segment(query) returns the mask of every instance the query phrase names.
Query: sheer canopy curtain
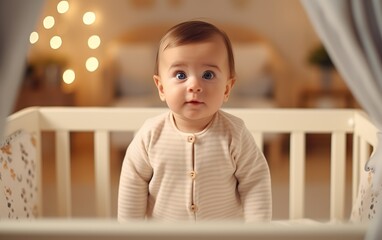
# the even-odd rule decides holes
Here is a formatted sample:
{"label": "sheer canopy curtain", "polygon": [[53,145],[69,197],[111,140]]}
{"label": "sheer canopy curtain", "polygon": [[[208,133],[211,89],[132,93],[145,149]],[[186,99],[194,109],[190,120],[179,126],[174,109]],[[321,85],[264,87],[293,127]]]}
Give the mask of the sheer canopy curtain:
{"label": "sheer canopy curtain", "polygon": [[40,14],[44,1],[40,0],[27,1],[23,0],[1,0],[0,3],[0,139],[2,139],[6,116],[8,116],[12,110],[17,94],[18,90],[24,71],[27,53],[29,46],[29,36],[35,27],[36,22]]}
{"label": "sheer canopy curtain", "polygon": [[[357,0],[301,0],[302,3],[311,21],[338,70],[343,77],[349,88],[359,103],[368,114],[379,129],[382,129],[382,0],[367,0],[363,1]],[[371,158],[365,167],[365,170],[371,170],[375,171],[374,180],[374,186],[380,186],[382,182],[382,133],[378,133],[378,146],[374,150]],[[366,239],[382,239],[382,205],[380,202],[378,216],[371,224]]]}

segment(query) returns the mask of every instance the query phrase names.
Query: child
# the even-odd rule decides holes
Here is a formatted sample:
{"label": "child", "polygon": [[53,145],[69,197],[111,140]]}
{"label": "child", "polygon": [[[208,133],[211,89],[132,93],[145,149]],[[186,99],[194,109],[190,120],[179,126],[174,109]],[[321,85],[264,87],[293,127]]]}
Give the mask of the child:
{"label": "child", "polygon": [[154,80],[161,100],[166,102],[170,111],[145,122],[128,148],[123,163],[120,180],[118,204],[118,221],[150,219],[164,221],[244,220],[245,222],[270,221],[272,200],[269,168],[263,155],[256,145],[251,134],[246,128],[242,120],[219,109],[227,101],[231,90],[235,82],[235,74],[233,54],[231,44],[226,34],[211,24],[200,21],[189,21],[177,25],[170,29],[162,39],[158,51]]}

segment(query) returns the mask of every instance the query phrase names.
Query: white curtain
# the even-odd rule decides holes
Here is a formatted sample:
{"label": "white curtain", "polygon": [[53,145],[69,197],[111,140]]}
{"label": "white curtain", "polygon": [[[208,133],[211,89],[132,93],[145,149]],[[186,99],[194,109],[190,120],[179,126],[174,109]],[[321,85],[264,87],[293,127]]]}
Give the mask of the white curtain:
{"label": "white curtain", "polygon": [[[379,129],[382,129],[382,0],[300,0],[305,8],[312,23],[338,70],[343,77],[349,88],[359,103],[368,114]],[[372,168],[375,171],[374,182],[376,186],[382,184],[382,142],[379,142],[377,147],[374,151],[372,157],[368,162],[366,169]],[[382,211],[380,211],[377,217],[371,224],[366,239],[382,239]]]}
{"label": "white curtain", "polygon": [[29,36],[36,26],[36,22],[41,12],[44,0],[38,0],[29,1],[21,0],[1,0],[0,3],[0,140],[2,137],[6,118],[11,112],[18,92],[18,88],[23,75],[26,61],[26,57],[29,46]]}

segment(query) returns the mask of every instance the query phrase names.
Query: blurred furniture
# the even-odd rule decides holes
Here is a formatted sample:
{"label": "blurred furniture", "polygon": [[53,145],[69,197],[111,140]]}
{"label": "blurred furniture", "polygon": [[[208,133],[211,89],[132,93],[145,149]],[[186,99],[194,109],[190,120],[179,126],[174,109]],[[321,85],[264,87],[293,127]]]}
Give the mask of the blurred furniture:
{"label": "blurred furniture", "polygon": [[19,92],[18,97],[15,104],[14,111],[17,111],[27,107],[34,106],[74,106],[74,93],[67,93],[63,92],[61,88],[53,86],[48,86],[40,87],[36,89],[32,89],[28,87],[22,86]]}
{"label": "blurred furniture", "polygon": [[304,86],[300,91],[298,102],[298,107],[307,108],[353,108],[356,104],[354,98],[351,93],[347,88],[343,87],[331,87],[327,89],[324,89],[319,86],[310,85],[312,86]]}
{"label": "blurred furniture", "polygon": [[334,68],[330,69],[318,67],[312,67],[307,69],[310,71],[309,78],[302,82],[300,82],[299,87],[296,106],[303,108],[354,108],[359,107],[355,99],[340,75]]}
{"label": "blurred furniture", "polygon": [[29,64],[25,72],[23,81],[19,89],[16,101],[14,107],[14,112],[30,106],[73,106],[75,103],[75,94],[72,92],[65,92],[62,87],[62,67],[63,63],[59,62],[41,62],[34,64]]}

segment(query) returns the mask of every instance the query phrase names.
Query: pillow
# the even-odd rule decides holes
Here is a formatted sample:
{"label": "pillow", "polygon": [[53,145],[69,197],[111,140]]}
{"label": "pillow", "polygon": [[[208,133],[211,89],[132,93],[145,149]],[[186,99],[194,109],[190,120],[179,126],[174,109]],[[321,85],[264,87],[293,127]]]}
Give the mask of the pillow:
{"label": "pillow", "polygon": [[266,45],[259,43],[254,43],[252,44],[237,44],[233,45],[233,48],[235,60],[236,75],[237,79],[235,86],[232,91],[232,93],[243,97],[268,97],[271,95],[273,87],[273,80],[269,68],[271,61],[270,57],[269,50]]}
{"label": "pillow", "polygon": [[133,96],[152,95],[155,91],[155,85],[153,80],[155,57],[156,59],[156,53],[154,47],[149,44],[127,44],[116,47],[114,50],[114,54],[113,58],[118,70],[117,70],[115,79],[116,85],[116,92],[117,96]]}
{"label": "pillow", "polygon": [[2,142],[0,144],[0,219],[15,219],[36,218],[38,211],[38,185],[39,177],[36,173],[36,139],[26,131],[21,130],[13,133]]}

